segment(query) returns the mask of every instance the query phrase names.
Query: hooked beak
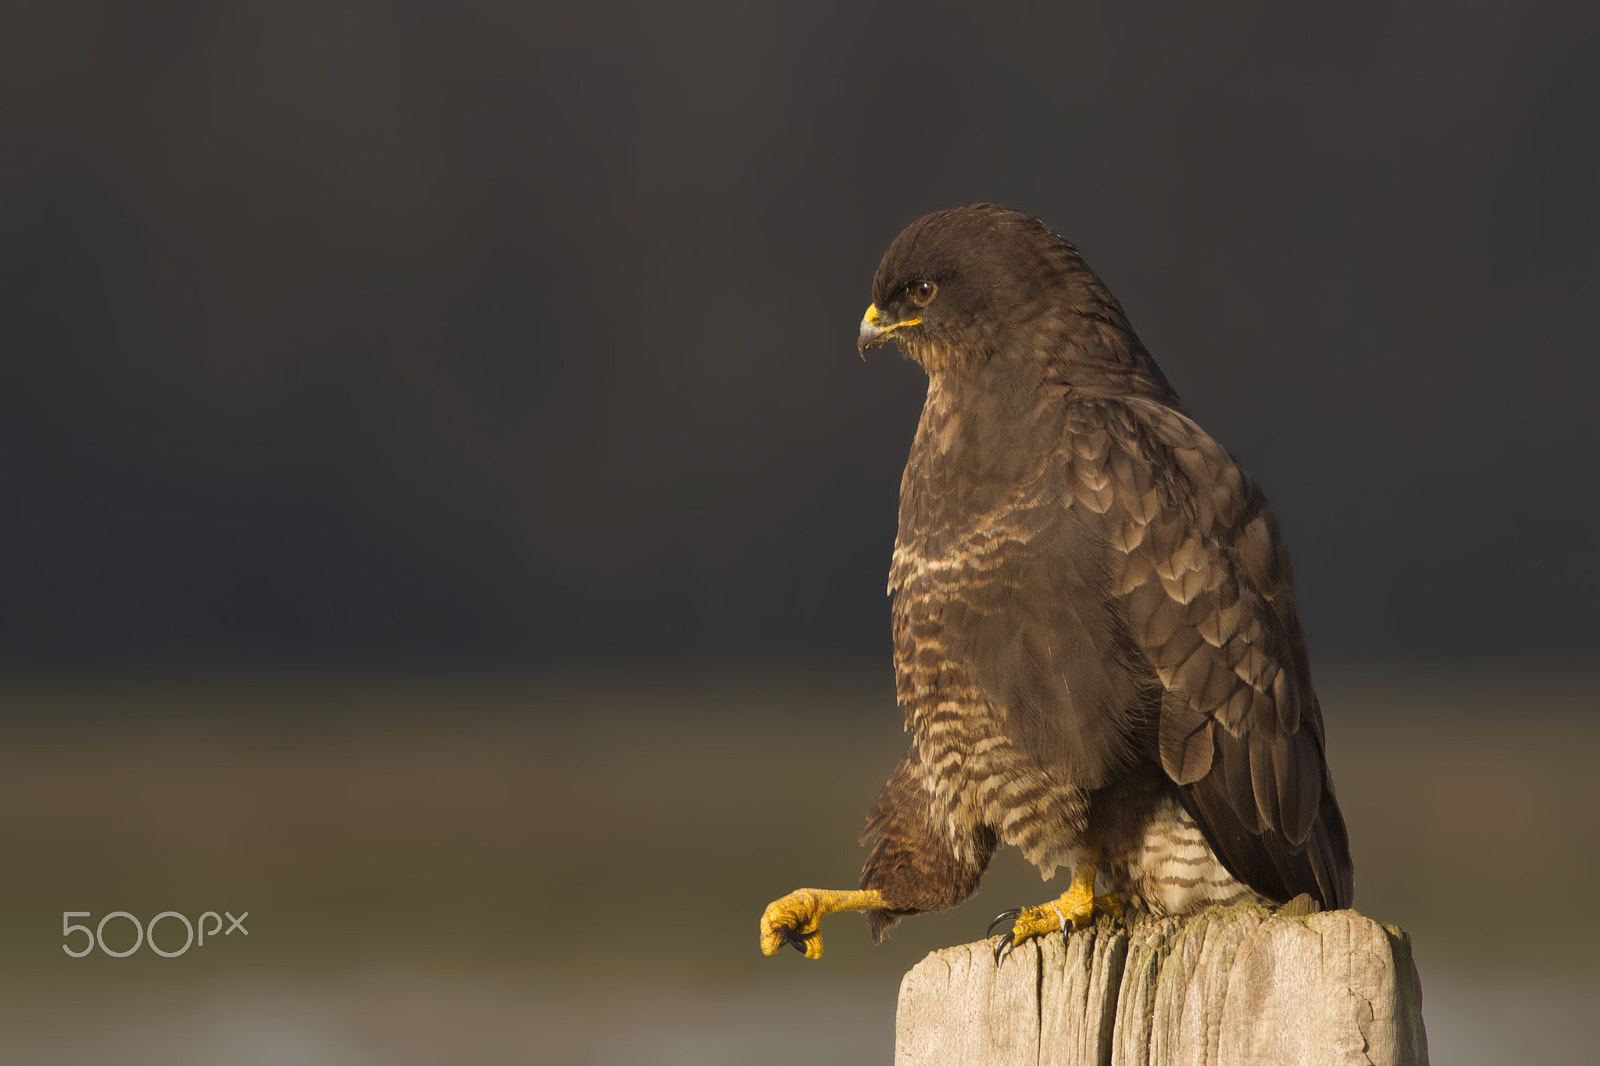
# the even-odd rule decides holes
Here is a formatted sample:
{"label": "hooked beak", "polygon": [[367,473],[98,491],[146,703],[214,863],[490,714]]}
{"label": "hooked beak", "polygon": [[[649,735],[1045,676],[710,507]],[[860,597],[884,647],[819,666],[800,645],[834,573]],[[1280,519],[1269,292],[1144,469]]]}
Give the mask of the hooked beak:
{"label": "hooked beak", "polygon": [[874,302],[868,308],[861,322],[858,335],[858,351],[863,359],[867,350],[889,340],[895,331],[922,322],[920,317],[886,325]]}

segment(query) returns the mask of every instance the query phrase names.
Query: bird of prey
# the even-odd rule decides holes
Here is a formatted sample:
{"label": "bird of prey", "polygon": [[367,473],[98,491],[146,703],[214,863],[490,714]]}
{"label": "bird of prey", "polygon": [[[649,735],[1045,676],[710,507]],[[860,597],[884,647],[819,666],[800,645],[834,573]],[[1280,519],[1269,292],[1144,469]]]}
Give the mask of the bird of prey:
{"label": "bird of prey", "polygon": [[903,476],[890,580],[897,693],[913,741],[870,810],[862,843],[871,847],[856,890],[800,889],[770,904],[761,920],[761,948],[770,955],[787,943],[813,958],[821,956],[820,918],[837,910],[866,911],[875,942],[901,917],[960,904],[972,893],[998,844],[1014,845],[1049,878],[1059,864],[1073,868],[1071,886],[1056,900],[1001,916],[1013,924],[1002,945],[1088,925],[1099,912],[1180,915],[1214,904],[1284,902],[1306,893],[1325,909],[1349,907],[1354,886],[1347,837],[1324,756],[1324,733],[1283,538],[1263,495],[1228,452],[1191,418],[1110,293],[1071,245],[1034,217],[981,203],[927,215],[908,226],[884,253],[859,333],[860,352],[892,340],[928,373],[928,393]]}

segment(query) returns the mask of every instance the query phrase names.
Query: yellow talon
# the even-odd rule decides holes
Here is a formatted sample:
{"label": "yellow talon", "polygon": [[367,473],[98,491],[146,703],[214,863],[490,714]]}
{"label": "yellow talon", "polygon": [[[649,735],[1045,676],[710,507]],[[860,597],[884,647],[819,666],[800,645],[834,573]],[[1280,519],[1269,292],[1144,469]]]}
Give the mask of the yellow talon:
{"label": "yellow talon", "polygon": [[1120,898],[1115,893],[1094,897],[1093,906],[1096,911],[1106,913],[1114,920],[1121,920],[1124,913],[1124,906]]}
{"label": "yellow talon", "polygon": [[1027,939],[1057,932],[1070,932],[1084,928],[1093,923],[1097,911],[1110,914],[1115,919],[1123,915],[1123,903],[1113,894],[1095,897],[1093,890],[1099,852],[1086,853],[1076,867],[1071,885],[1056,901],[1021,909],[1012,929],[1012,946],[1020,945]]}
{"label": "yellow talon", "polygon": [[843,910],[862,911],[886,907],[885,901],[878,890],[847,891],[843,890],[798,889],[768,905],[760,921],[760,946],[764,954],[772,955],[787,943],[802,951],[807,958],[818,959],[824,951],[819,931],[820,920],[825,915]]}

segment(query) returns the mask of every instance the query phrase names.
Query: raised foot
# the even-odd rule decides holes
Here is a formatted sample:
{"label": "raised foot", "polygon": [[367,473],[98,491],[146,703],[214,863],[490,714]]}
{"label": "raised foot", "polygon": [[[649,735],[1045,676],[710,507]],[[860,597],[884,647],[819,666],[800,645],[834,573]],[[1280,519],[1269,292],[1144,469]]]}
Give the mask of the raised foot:
{"label": "raised foot", "polygon": [[768,905],[760,920],[760,945],[764,955],[773,955],[786,944],[812,959],[820,958],[824,951],[819,929],[821,917],[842,910],[869,910],[885,906],[882,895],[876,890],[824,890],[807,888],[794,891]]}

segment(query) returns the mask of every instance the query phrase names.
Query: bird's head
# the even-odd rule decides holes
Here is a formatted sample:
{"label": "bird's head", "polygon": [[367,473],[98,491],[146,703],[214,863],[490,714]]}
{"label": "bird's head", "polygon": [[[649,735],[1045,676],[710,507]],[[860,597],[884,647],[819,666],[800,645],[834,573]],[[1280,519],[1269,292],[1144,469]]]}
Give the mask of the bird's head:
{"label": "bird's head", "polygon": [[885,252],[873,281],[873,300],[861,322],[857,341],[860,353],[891,340],[932,374],[984,363],[1003,352],[1006,358],[1040,362],[1079,358],[1100,361],[1092,332],[1105,325],[1133,340],[1120,307],[1084,263],[1074,247],[1034,217],[989,204],[975,204],[926,215],[907,226]]}

